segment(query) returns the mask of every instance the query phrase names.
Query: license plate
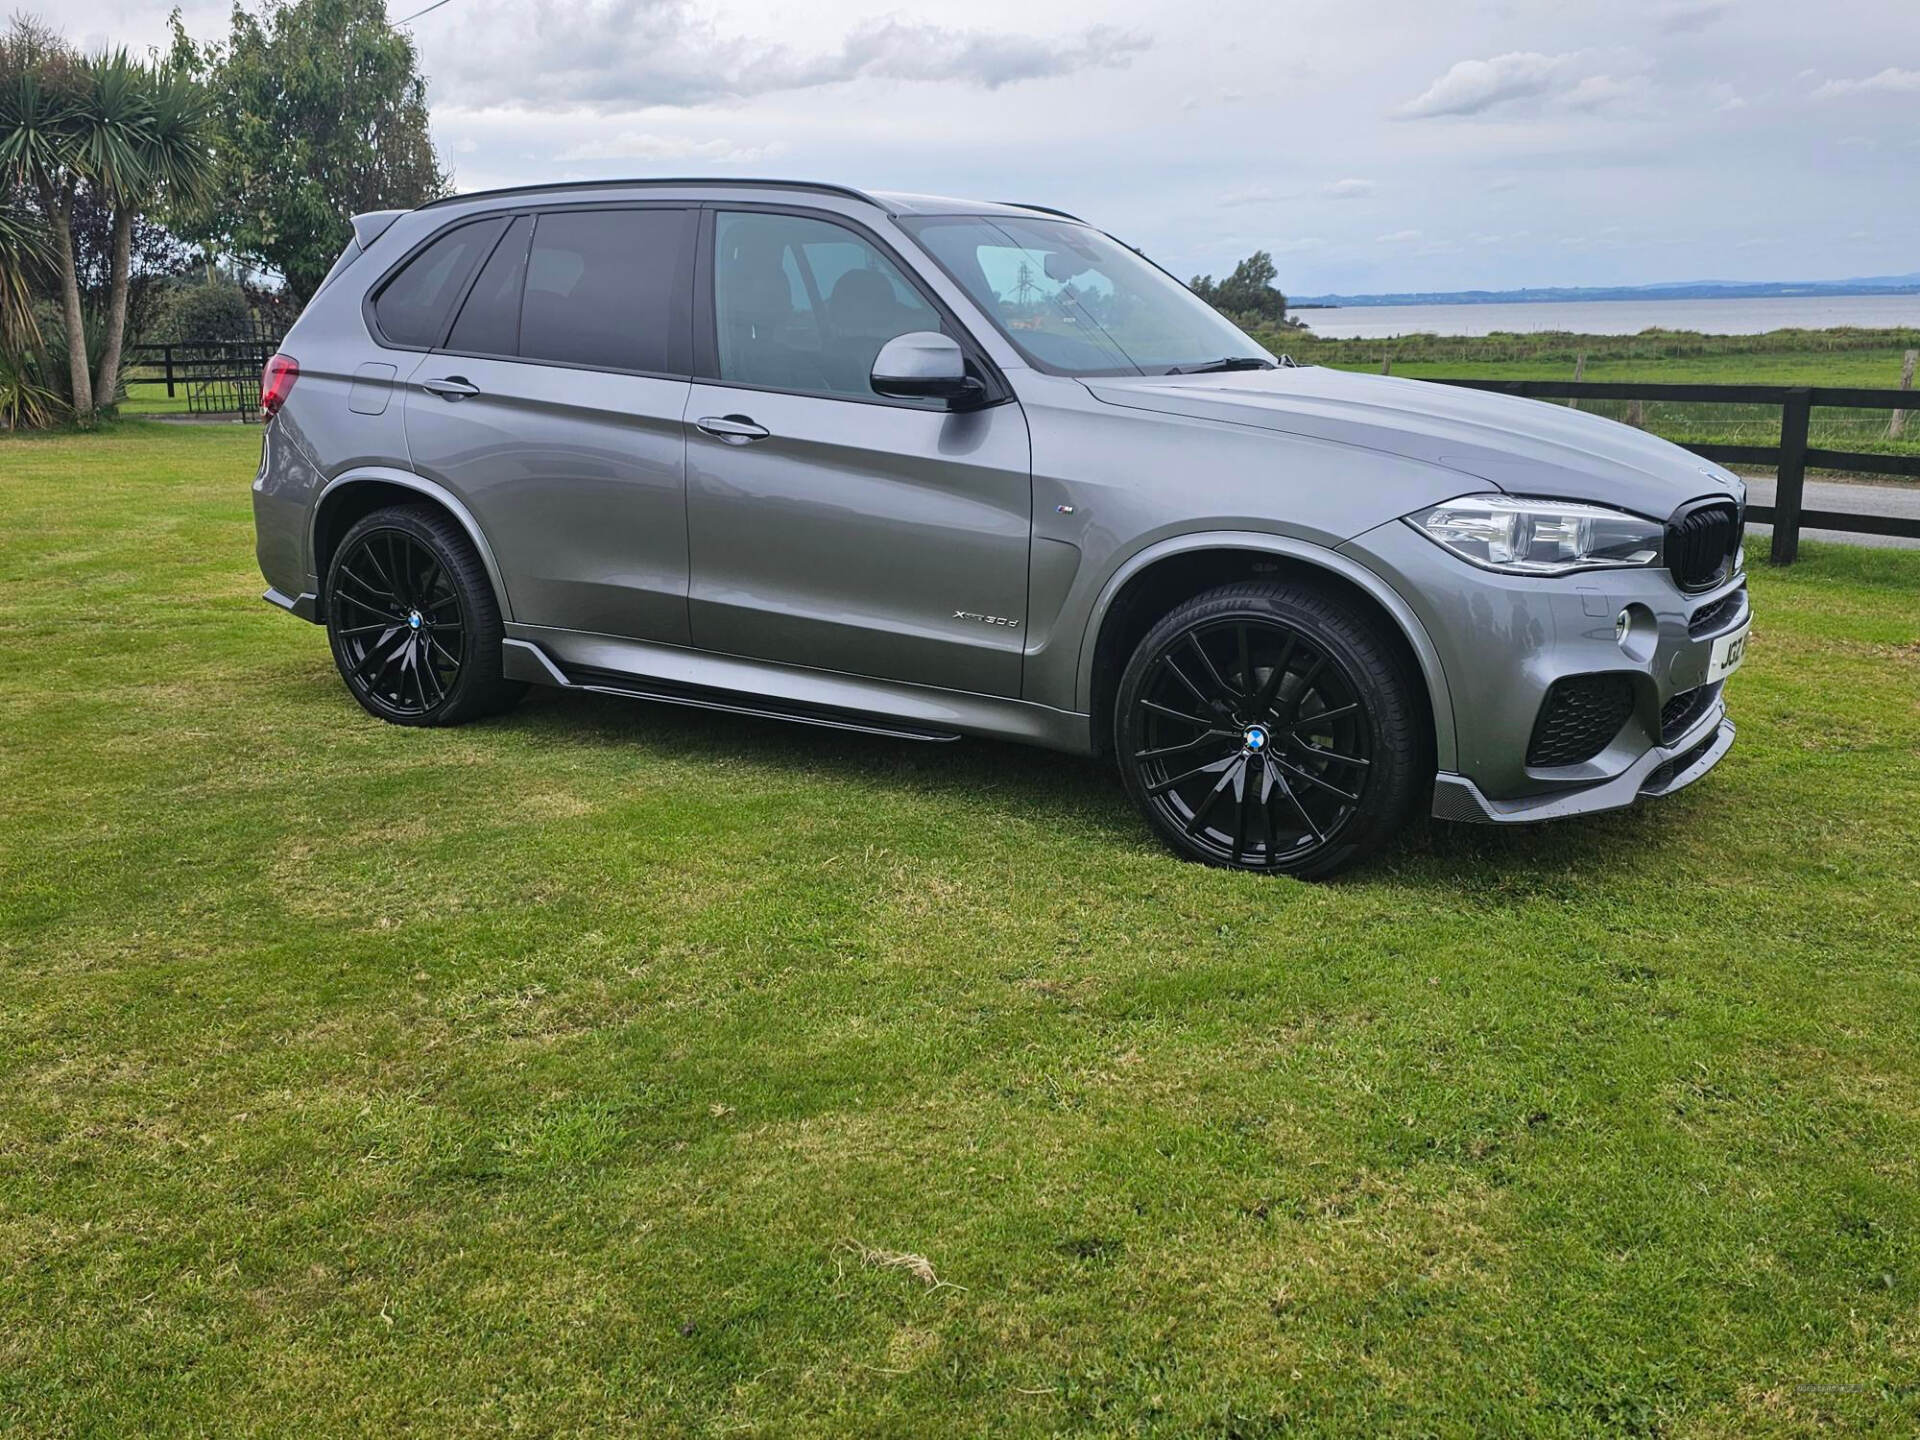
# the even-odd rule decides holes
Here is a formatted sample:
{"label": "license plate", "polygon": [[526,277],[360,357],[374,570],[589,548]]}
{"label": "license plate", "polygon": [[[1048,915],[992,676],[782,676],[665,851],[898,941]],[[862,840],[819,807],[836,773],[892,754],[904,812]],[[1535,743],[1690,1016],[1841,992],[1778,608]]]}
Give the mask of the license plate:
{"label": "license plate", "polygon": [[1724,679],[1739,668],[1745,659],[1750,626],[1714,640],[1704,683],[1714,683]]}

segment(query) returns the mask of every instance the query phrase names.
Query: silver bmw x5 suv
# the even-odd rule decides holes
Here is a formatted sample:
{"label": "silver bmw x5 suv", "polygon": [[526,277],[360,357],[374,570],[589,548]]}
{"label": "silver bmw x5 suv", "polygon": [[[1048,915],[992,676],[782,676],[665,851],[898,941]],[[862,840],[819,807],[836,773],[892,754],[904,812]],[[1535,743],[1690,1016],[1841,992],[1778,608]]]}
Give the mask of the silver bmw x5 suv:
{"label": "silver bmw x5 suv", "polygon": [[475,194],[356,218],[350,244],[262,377],[266,443],[253,495],[267,600],[326,628],[347,689],[373,716],[402,725],[447,725],[502,711],[537,683],[934,741],[988,735],[1111,758],[1150,825],[1184,856],[1247,869],[1324,876],[1377,848],[1423,803],[1451,821],[1527,822],[1609,809],[1693,783],[1732,745],[1721,688],[1745,652],[1744,488],[1736,476],[1637,430],[1560,407],[1423,383],[1297,367],[1273,356],[1134,250],[1075,218],[1037,206],[972,202],[789,182],[607,181]]}

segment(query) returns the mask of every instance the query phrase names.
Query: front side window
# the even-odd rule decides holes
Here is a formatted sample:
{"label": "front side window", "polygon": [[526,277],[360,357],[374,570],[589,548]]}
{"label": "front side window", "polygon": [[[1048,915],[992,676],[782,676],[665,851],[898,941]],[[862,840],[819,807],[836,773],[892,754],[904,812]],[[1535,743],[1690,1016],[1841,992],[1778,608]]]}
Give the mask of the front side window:
{"label": "front side window", "polygon": [[538,216],[526,264],[518,350],[521,357],[585,366],[657,372],[669,371],[674,300],[680,285],[691,212],[666,209],[554,211]]}
{"label": "front side window", "polygon": [[1023,217],[955,216],[906,219],[900,222],[1026,358],[1044,370],[1077,375],[1163,374],[1233,363],[1272,365],[1272,357],[1218,312],[1132,250],[1100,232],[1075,222]]}
{"label": "front side window", "polygon": [[873,399],[870,378],[873,362],[886,342],[901,334],[944,329],[939,314],[878,249],[844,226],[810,218],[758,212],[721,212],[716,216],[713,282],[718,376],[729,383]]}
{"label": "front side window", "polygon": [[468,281],[507,223],[502,217],[460,225],[444,233],[415,254],[383,288],[373,305],[381,335],[395,345],[429,347],[438,344],[452,309],[460,297]]}

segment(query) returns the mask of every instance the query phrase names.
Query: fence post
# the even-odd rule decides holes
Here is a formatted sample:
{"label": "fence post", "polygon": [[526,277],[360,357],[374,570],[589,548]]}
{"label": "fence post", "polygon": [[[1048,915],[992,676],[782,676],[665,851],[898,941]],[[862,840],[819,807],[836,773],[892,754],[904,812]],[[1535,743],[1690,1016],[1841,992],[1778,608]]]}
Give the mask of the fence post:
{"label": "fence post", "polygon": [[1810,392],[1804,388],[1787,390],[1782,410],[1778,465],[1770,559],[1775,565],[1790,565],[1797,559],[1810,420]]}
{"label": "fence post", "polygon": [[[1909,349],[1905,351],[1901,375],[1900,390],[1912,390],[1916,367],[1916,361],[1920,359],[1920,351]],[[1904,433],[1908,412],[1903,409],[1894,411],[1891,416],[1886,438],[1893,439],[1901,438]]]}
{"label": "fence post", "polygon": [[172,343],[167,343],[163,348],[164,370],[167,396],[171,399],[175,397],[175,387]]}

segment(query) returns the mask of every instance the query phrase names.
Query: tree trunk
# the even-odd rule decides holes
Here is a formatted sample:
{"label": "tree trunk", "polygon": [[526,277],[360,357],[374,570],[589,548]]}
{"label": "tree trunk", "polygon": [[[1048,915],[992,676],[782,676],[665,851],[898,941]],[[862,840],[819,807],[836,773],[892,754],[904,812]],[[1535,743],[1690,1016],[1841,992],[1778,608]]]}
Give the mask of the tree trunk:
{"label": "tree trunk", "polygon": [[62,317],[66,340],[72,406],[76,420],[83,425],[92,424],[94,405],[87,364],[85,332],[71,230],[71,196],[58,196],[49,188],[42,188],[45,207],[59,253]]}
{"label": "tree trunk", "polygon": [[97,403],[109,407],[116,402],[128,304],[132,207],[124,199],[116,208],[114,216],[108,313],[104,346],[93,389]]}

